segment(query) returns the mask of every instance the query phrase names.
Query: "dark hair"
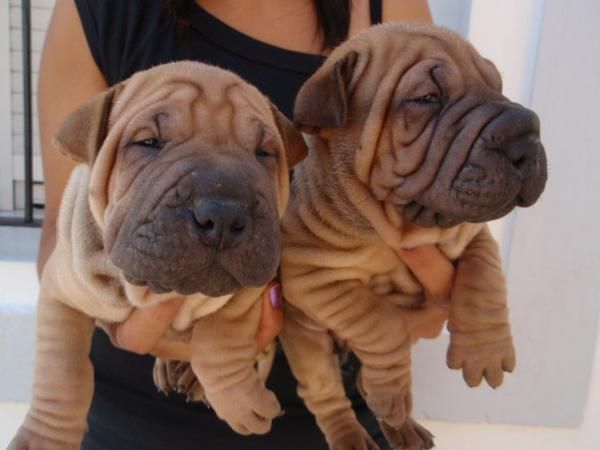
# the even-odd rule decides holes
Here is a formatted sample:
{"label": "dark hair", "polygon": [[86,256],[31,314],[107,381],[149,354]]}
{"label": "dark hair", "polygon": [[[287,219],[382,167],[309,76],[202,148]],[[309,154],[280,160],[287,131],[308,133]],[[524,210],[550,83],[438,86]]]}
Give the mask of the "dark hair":
{"label": "dark hair", "polygon": [[330,49],[335,47],[346,39],[348,35],[350,23],[350,0],[313,0],[313,4],[317,15],[317,32],[322,34],[323,38],[323,49]]}
{"label": "dark hair", "polygon": [[[316,32],[323,37],[323,49],[329,49],[333,48],[342,42],[347,38],[350,24],[350,0],[312,0],[316,12],[317,20],[317,28]],[[163,0],[164,5],[177,26],[178,32],[183,33],[187,30],[190,24],[189,18],[191,10],[194,6],[195,0]]]}

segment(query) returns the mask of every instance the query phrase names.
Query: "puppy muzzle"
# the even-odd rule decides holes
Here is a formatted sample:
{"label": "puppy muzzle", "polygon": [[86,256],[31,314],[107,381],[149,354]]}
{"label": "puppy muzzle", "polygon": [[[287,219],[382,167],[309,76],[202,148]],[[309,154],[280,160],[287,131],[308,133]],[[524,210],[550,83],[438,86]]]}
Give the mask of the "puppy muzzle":
{"label": "puppy muzzle", "polygon": [[[410,221],[421,226],[437,226],[448,227],[463,222],[484,222],[504,216],[517,206],[529,206],[535,203],[544,189],[547,177],[546,158],[544,149],[540,141],[539,119],[533,112],[519,105],[505,101],[489,103],[470,110],[460,121],[462,125],[454,131],[445,151],[445,155],[435,176],[422,194],[401,206],[402,213]],[[436,132],[449,136],[448,129],[441,126]]]}

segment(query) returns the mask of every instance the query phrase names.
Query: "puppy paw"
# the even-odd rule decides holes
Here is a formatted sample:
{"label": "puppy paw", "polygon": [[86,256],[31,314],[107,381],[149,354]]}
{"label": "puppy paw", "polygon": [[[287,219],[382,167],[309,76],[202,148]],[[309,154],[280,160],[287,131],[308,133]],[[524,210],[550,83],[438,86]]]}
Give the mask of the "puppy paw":
{"label": "puppy paw", "polygon": [[379,446],[377,445],[366,431],[355,418],[352,419],[348,418],[346,419],[336,419],[335,423],[330,423],[325,430],[326,437],[330,450],[380,450]]}
{"label": "puppy paw", "polygon": [[452,338],[447,354],[447,364],[450,369],[462,369],[463,377],[466,383],[471,387],[475,387],[479,385],[484,377],[491,388],[496,388],[502,384],[504,372],[512,372],[515,367],[515,353],[511,338],[509,337],[501,341],[493,343],[459,344]]}
{"label": "puppy paw", "polygon": [[385,422],[392,427],[399,427],[405,422],[407,415],[412,409],[412,397],[410,389],[410,379],[401,378],[384,384],[378,384],[372,383],[361,375],[358,379],[358,387],[360,392],[371,410],[378,419]]}
{"label": "puppy paw", "polygon": [[80,444],[69,444],[44,437],[22,426],[18,431],[16,435],[8,445],[7,450],[80,450]]}
{"label": "puppy paw", "polygon": [[188,362],[174,361],[169,361],[156,358],[155,364],[153,370],[154,383],[159,391],[167,395],[172,392],[186,395],[188,401],[192,402],[201,401],[206,402],[204,390],[193,371],[191,366]]}
{"label": "puppy paw", "polygon": [[264,434],[270,431],[273,419],[282,415],[282,411],[279,403],[274,394],[263,386],[261,386],[244,393],[240,393],[238,389],[227,389],[222,391],[210,393],[206,393],[207,401],[214,409],[217,415],[228,423],[234,431],[242,435],[257,434]]}
{"label": "puppy paw", "polygon": [[391,448],[395,449],[410,450],[427,450],[434,447],[433,435],[425,428],[420,425],[410,417],[408,417],[400,427],[392,427],[385,422],[380,423],[381,429]]}
{"label": "puppy paw", "polygon": [[351,431],[330,443],[330,450],[380,450],[379,446],[375,443],[365,430],[360,427],[360,429]]}

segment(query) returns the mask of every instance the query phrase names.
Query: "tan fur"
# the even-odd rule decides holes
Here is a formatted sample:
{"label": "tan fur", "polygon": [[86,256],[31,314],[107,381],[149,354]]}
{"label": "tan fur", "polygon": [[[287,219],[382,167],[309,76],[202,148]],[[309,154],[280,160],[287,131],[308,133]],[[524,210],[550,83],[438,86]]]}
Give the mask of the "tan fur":
{"label": "tan fur", "polygon": [[[214,141],[246,140],[249,127],[255,127],[256,123],[237,122],[236,108],[255,108],[272,140],[281,151],[273,186],[280,216],[284,212],[288,195],[288,170],[285,153],[287,141],[288,158],[302,160],[304,144],[293,127],[258,91],[229,72],[196,63],[184,62],[162,66],[141,73],[103,94],[69,118],[57,136],[57,143],[62,150],[88,164],[78,166],[72,174],[61,205],[57,246],[46,265],[41,282],[38,315],[38,342],[32,402],[28,415],[8,450],[65,450],[78,449],[87,426],[86,417],[93,393],[93,373],[88,356],[95,319],[109,325],[126,319],[134,307],[142,307],[177,298],[177,293],[156,294],[126,282],[121,272],[111,261],[104,248],[104,233],[107,220],[113,212],[113,204],[128,191],[111,178],[119,164],[123,164],[116,151],[123,132],[137,113],[159,98],[181,98],[206,103],[214,115],[208,123],[210,127],[199,132],[213,135]],[[263,287],[243,288],[231,295],[215,298],[200,294],[188,296],[166,337],[173,339],[192,338],[192,366],[206,396],[218,415],[240,433],[264,433],[270,428],[272,419],[280,413],[280,407],[273,393],[265,389],[266,370],[259,373],[253,368],[259,355],[254,341],[259,325]],[[105,109],[111,101],[114,105],[109,118]],[[102,128],[107,128],[106,137],[97,135]]]}
{"label": "tan fur", "polygon": [[[433,446],[432,436],[410,418],[412,407],[410,365],[411,341],[401,306],[419,307],[427,301],[422,287],[394,250],[434,243],[458,267],[451,299],[449,327],[452,336],[447,362],[450,367],[462,369],[468,385],[477,385],[484,375],[494,388],[501,383],[503,370],[513,370],[514,356],[507,312],[505,282],[500,263],[498,247],[485,224],[464,223],[450,228],[420,228],[405,222],[392,206],[375,198],[368,185],[379,152],[385,152],[385,115],[393,87],[385,85],[388,65],[403,63],[389,58],[393,26],[369,31],[346,44],[331,56],[300,96],[297,123],[309,132],[309,156],[295,172],[292,201],[283,220],[284,240],[281,271],[286,304],[285,323],[281,339],[293,372],[299,381],[299,393],[315,416],[331,448],[338,450],[377,448],[357,421],[344,392],[332,333],[345,342],[362,362],[359,385],[368,405],[382,421],[384,431],[393,447],[417,450]],[[452,34],[430,28],[405,26],[407,54],[414,55],[423,48],[433,51],[446,40],[456,39]],[[349,83],[353,93],[352,103],[316,106],[312,101],[334,102],[324,92],[336,84],[324,81],[329,69],[335,67],[339,74],[336,83]],[[469,60],[471,53],[452,54],[467,79],[475,68]],[[340,81],[346,72],[339,64],[352,64],[354,76]],[[366,110],[375,90],[376,96]],[[382,78],[381,86],[372,86]]]}

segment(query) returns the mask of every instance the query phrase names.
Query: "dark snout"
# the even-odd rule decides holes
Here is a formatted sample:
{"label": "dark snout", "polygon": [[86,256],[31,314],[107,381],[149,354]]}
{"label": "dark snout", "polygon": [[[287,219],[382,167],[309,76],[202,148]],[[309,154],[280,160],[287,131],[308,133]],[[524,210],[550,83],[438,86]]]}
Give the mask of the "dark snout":
{"label": "dark snout", "polygon": [[518,176],[518,180],[522,183],[517,202],[519,206],[528,206],[534,203],[542,193],[547,178],[545,153],[540,140],[540,122],[538,116],[532,111],[517,104],[510,104],[505,111],[484,130],[481,140],[483,141],[483,150],[495,151],[499,152],[505,156]]}
{"label": "dark snout", "polygon": [[454,114],[462,118],[458,127],[453,127],[456,118],[450,113],[437,132],[434,149],[446,148],[443,160],[433,181],[422,195],[404,207],[403,212],[407,219],[421,226],[452,226],[461,222],[482,222],[500,218],[517,206],[529,206],[537,201],[544,189],[547,177],[546,156],[540,140],[540,120],[533,111],[500,97],[474,106],[466,101],[456,106]]}
{"label": "dark snout", "polygon": [[192,235],[196,236],[200,244],[216,251],[222,251],[239,246],[249,235],[252,228],[257,205],[255,192],[247,176],[242,172],[217,168],[210,170],[196,170],[180,181],[176,188],[177,196],[189,210],[189,228]]}
{"label": "dark snout", "polygon": [[507,110],[500,115],[497,120],[493,121],[484,133],[482,140],[490,145],[489,151],[497,151],[505,156],[518,176],[518,180],[521,184],[517,199],[517,205],[523,207],[532,205],[539,198],[545,186],[547,174],[545,151],[540,141],[540,122],[538,117],[534,112],[513,103]]}
{"label": "dark snout", "polygon": [[229,198],[202,197],[195,200],[192,210],[192,216],[195,222],[197,232],[201,242],[207,246],[219,250],[231,248],[238,246],[244,239],[252,225],[252,220],[251,209],[252,203],[249,199]]}
{"label": "dark snout", "polygon": [[206,246],[217,249],[226,249],[235,247],[239,245],[247,234],[251,224],[250,203],[236,199],[228,198],[224,199],[216,198],[201,198],[196,200],[193,210],[193,218],[196,224],[196,228],[200,241]]}
{"label": "dark snout", "polygon": [[503,216],[516,206],[530,206],[538,199],[544,188],[547,176],[545,151],[540,141],[540,121],[535,113],[517,104],[507,103],[481,126],[479,135],[475,141],[463,165],[452,182],[452,190],[457,203],[456,216],[467,221],[477,222],[490,220]]}
{"label": "dark snout", "polygon": [[279,261],[279,219],[274,186],[253,154],[237,152],[214,152],[206,156],[185,158],[166,168],[163,164],[157,177],[144,179],[143,184],[136,188],[139,207],[128,210],[111,253],[111,258],[123,271],[129,281],[135,284],[145,284],[155,291],[174,291],[186,295],[199,292],[214,297],[234,292],[241,287],[262,286],[274,277]]}

